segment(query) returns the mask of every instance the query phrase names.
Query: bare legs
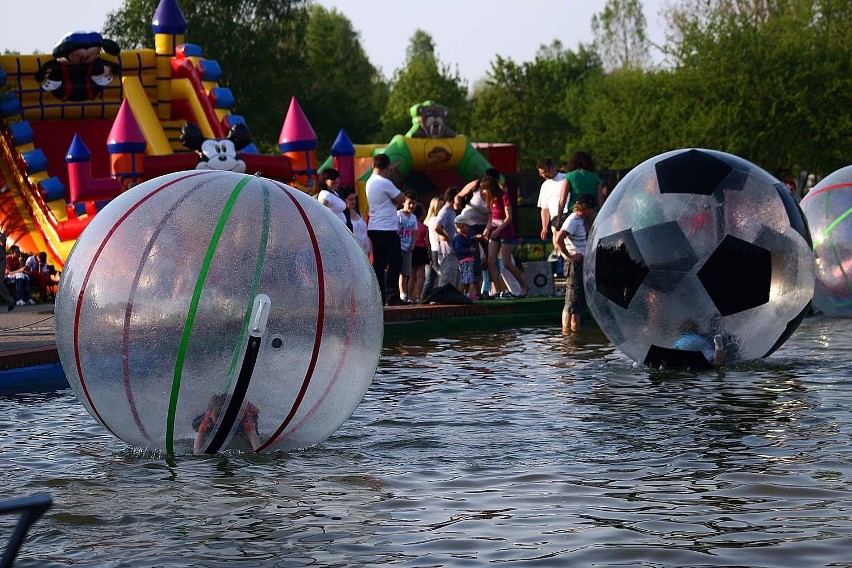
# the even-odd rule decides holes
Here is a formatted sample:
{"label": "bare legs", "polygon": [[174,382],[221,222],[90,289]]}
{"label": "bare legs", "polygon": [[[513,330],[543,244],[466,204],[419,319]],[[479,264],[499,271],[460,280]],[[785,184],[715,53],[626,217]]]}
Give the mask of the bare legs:
{"label": "bare legs", "polygon": [[518,282],[521,286],[521,295],[524,296],[528,293],[528,288],[523,274],[520,270],[514,263],[512,259],[512,252],[514,248],[514,244],[501,243],[497,241],[490,240],[488,243],[488,252],[486,264],[489,274],[491,278],[493,294],[498,294],[507,289],[498,269],[497,258],[499,252],[504,269],[508,271]]}

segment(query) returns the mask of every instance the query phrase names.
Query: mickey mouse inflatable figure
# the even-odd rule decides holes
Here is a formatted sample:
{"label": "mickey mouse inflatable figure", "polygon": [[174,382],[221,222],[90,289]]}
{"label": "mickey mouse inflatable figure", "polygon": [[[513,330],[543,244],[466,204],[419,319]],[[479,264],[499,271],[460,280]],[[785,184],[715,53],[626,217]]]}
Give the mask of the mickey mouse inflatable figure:
{"label": "mickey mouse inflatable figure", "polygon": [[238,157],[237,152],[251,143],[251,135],[245,124],[239,123],[232,126],[226,139],[206,139],[198,125],[191,123],[186,123],[182,129],[180,139],[184,146],[196,151],[199,157],[196,169],[204,169],[225,170],[244,173],[246,169],[246,163]]}
{"label": "mickey mouse inflatable figure", "polygon": [[54,59],[41,65],[35,75],[36,80],[44,91],[50,92],[53,96],[62,101],[78,101],[93,100],[103,92],[104,87],[110,84],[121,69],[117,63],[99,58],[102,50],[111,56],[118,56],[120,48],[116,42],[103,38],[99,32],[78,31],[67,34],[54,48],[52,52]]}

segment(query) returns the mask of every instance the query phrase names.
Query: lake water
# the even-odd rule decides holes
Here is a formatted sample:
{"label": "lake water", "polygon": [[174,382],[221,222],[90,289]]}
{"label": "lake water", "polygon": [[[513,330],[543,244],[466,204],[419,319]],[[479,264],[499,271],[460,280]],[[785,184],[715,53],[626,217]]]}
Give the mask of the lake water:
{"label": "lake water", "polygon": [[[355,413],[334,436],[316,448],[288,454],[175,458],[140,453],[109,436],[80,406],[70,391],[0,397],[0,454],[3,466],[0,499],[48,491],[55,506],[32,528],[16,567],[98,566],[471,566],[506,563],[546,566],[852,566],[852,379],[852,321],[808,318],[787,344],[767,360],[718,372],[661,372],[633,366],[592,326],[569,338],[552,329],[522,329],[412,342],[385,348],[376,380]],[[1,517],[2,535],[11,534],[13,518]]]}

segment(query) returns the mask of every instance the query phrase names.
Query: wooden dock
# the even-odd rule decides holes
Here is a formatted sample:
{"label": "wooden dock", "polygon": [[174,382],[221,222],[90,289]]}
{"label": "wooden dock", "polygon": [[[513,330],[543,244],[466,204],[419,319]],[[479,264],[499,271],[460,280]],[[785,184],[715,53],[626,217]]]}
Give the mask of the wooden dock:
{"label": "wooden dock", "polygon": [[[437,304],[388,307],[384,308],[384,343],[400,341],[409,338],[440,337],[466,331],[484,330],[543,325],[560,325],[563,297],[532,297],[523,299],[482,301],[470,304],[458,305]],[[20,306],[13,311],[0,314],[0,372],[16,369],[22,369],[59,363],[54,331],[53,303],[31,306]]]}

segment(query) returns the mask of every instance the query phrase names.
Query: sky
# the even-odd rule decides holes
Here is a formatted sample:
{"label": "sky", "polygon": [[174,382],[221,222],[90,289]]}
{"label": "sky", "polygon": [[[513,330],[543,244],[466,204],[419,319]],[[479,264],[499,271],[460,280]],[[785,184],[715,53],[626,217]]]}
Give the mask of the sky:
{"label": "sky", "polygon": [[[498,54],[519,63],[533,60],[539,47],[559,38],[565,48],[576,49],[579,43],[592,43],[591,18],[603,10],[606,0],[431,0],[425,3],[409,0],[317,0],[320,4],[344,14],[352,23],[370,60],[388,78],[403,64],[406,48],[415,30],[421,29],[432,35],[440,61],[447,64],[472,86],[484,77]],[[71,31],[102,29],[106,14],[122,5],[122,0],[41,0],[37,2],[18,0],[5,0],[0,11],[0,51],[11,49],[25,54],[35,52],[49,53],[62,36]],[[665,0],[643,0],[649,36],[653,43],[663,44],[664,24],[659,12]],[[32,6],[38,4],[38,13],[34,15]]]}

